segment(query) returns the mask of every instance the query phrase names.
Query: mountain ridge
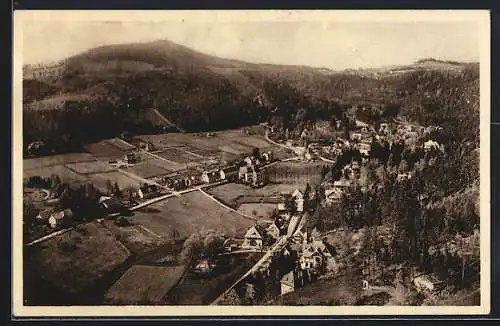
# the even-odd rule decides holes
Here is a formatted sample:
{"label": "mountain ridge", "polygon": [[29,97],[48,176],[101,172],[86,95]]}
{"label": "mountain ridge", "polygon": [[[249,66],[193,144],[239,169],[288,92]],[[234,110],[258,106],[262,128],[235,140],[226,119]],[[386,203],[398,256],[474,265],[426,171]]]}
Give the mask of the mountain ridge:
{"label": "mountain ridge", "polygon": [[[299,121],[339,119],[351,107],[359,105],[380,107],[382,112],[387,105],[403,105],[402,114],[413,114],[432,92],[441,93],[436,89],[461,86],[466,91],[478,83],[478,65],[465,63],[457,65],[435,60],[371,72],[355,71],[335,71],[312,67],[249,63],[205,54],[167,40],[150,42],[101,46],[70,57],[52,67],[42,68],[40,74],[23,80],[23,104],[25,136],[26,142],[42,139],[53,141],[63,134],[80,143],[118,135],[124,131],[143,132],[157,132],[167,127],[150,120],[151,109],[156,109],[173,123],[189,131],[217,130],[237,127],[267,121],[300,127]],[[85,136],[82,128],[103,129],[90,136]]]}

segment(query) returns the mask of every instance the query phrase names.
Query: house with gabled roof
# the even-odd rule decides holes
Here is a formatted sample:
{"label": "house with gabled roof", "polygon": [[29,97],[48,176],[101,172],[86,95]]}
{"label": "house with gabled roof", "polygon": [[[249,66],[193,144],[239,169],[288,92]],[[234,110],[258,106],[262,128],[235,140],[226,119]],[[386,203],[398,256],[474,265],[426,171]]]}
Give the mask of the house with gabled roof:
{"label": "house with gabled roof", "polygon": [[280,230],[278,226],[274,222],[270,224],[266,229],[267,234],[274,238],[274,239],[278,239],[280,235]]}
{"label": "house with gabled roof", "polygon": [[249,183],[251,178],[251,174],[250,174],[248,166],[242,166],[239,168],[238,175],[238,180],[243,183]]}
{"label": "house with gabled roof", "polygon": [[212,170],[208,171],[203,171],[203,172],[201,176],[201,180],[206,183],[212,183],[218,181],[218,180],[220,177],[220,172],[216,170]]}
{"label": "house with gabled roof", "polygon": [[303,212],[304,210],[304,196],[302,192],[297,189],[292,193],[292,198],[294,199],[296,206],[296,211],[299,212]]}
{"label": "house with gabled roof", "polygon": [[325,201],[326,205],[332,205],[337,204],[341,202],[342,198],[344,192],[338,188],[332,188],[328,189],[325,189]]}
{"label": "house with gabled roof", "polygon": [[317,273],[321,274],[327,271],[336,271],[338,268],[335,257],[336,253],[334,248],[325,244],[322,240],[315,240],[311,242],[304,243],[302,252],[300,256],[299,262],[302,269],[309,269]]}
{"label": "house with gabled roof", "polygon": [[248,229],[244,237],[244,242],[243,240],[242,248],[251,249],[262,249],[263,245],[264,233],[262,229],[262,228],[257,225],[254,225]]}
{"label": "house with gabled roof", "polygon": [[64,210],[63,210],[51,213],[48,219],[48,222],[51,228],[55,228],[64,224],[68,222],[70,218],[74,215],[70,209],[66,209]]}
{"label": "house with gabled roof", "polygon": [[219,170],[220,178],[221,180],[236,181],[238,178],[239,170],[238,166],[234,165],[232,166],[228,166],[223,168]]}

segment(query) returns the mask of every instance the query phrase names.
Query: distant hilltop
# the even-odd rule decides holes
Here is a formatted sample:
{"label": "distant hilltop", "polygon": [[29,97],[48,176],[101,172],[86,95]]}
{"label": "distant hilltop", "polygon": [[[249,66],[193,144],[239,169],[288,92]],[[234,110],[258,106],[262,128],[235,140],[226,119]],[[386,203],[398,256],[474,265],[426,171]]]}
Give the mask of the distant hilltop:
{"label": "distant hilltop", "polygon": [[57,61],[54,62],[37,64],[27,65],[23,65],[23,78],[28,79],[35,79],[53,77],[58,77],[62,72],[67,60],[65,59]]}
{"label": "distant hilltop", "polygon": [[416,61],[411,64],[404,64],[370,68],[346,69],[342,70],[344,74],[378,78],[386,76],[424,70],[445,71],[459,71],[471,63],[437,59],[433,58],[424,58]]}

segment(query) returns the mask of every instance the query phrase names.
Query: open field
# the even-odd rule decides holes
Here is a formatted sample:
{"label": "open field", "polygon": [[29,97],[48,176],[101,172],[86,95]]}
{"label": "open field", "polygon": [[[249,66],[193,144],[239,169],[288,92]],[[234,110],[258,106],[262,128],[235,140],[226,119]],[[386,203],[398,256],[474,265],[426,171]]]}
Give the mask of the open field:
{"label": "open field", "polygon": [[152,266],[134,265],[126,271],[124,275],[105,293],[105,303],[121,305],[160,304],[164,303],[168,292],[178,283],[184,272],[184,266]]}
{"label": "open field", "polygon": [[114,138],[106,140],[107,143],[115,147],[124,152],[131,151],[136,149],[136,147],[130,144],[119,138]]}
{"label": "open field", "polygon": [[[223,159],[232,160],[241,155],[250,153],[255,146],[262,150],[270,150],[274,152],[276,157],[281,158],[291,157],[284,149],[275,146],[266,141],[264,135],[248,135],[243,132],[243,129],[237,129],[217,132],[213,137],[207,137],[203,135],[186,133],[172,133],[156,135],[143,135],[137,138],[142,140],[151,142],[156,147],[161,150],[163,154],[159,154],[170,160],[183,160],[183,158],[192,158],[193,160],[202,159],[188,156],[180,152],[184,149],[192,153],[206,157],[215,156],[224,156]],[[179,154],[178,157],[174,157],[175,154]],[[172,153],[170,156],[168,152]]]}
{"label": "open field", "polygon": [[210,157],[219,155],[217,150],[212,150],[205,148],[203,148],[203,146],[196,147],[196,146],[190,144],[190,145],[185,146],[182,148],[189,152],[206,157]]}
{"label": "open field", "polygon": [[115,181],[121,189],[124,189],[130,187],[136,188],[140,186],[140,182],[118,171],[112,171],[114,172],[100,173],[89,175],[90,180],[99,190],[103,191],[107,191],[107,180],[110,180],[114,185]]}
{"label": "open field", "polygon": [[154,164],[150,161],[156,160],[158,159],[151,159],[153,160],[149,160],[136,164],[132,167],[127,168],[127,171],[146,179],[150,178],[155,177],[166,175],[172,172],[172,170],[169,170],[157,165]]}
{"label": "open field", "polygon": [[23,174],[24,177],[39,176],[45,178],[49,178],[53,173],[59,176],[62,182],[65,182],[70,184],[75,183],[84,183],[89,181],[88,177],[74,172],[65,166],[63,165],[53,165],[51,166],[41,166],[36,168],[28,169],[25,168]]}
{"label": "open field", "polygon": [[186,168],[186,165],[180,164],[173,161],[167,161],[163,159],[154,157],[153,156],[149,156],[148,160],[147,158],[147,163],[161,168],[165,170],[167,170],[171,172],[175,172]]}
{"label": "open field", "polygon": [[244,197],[275,197],[283,193],[291,193],[297,189],[304,191],[306,184],[269,184],[261,188],[253,188],[246,185],[235,183],[228,183],[209,189],[208,192],[216,197],[226,203],[233,203],[238,201]]}
{"label": "open field", "polygon": [[241,204],[238,209],[238,211],[246,215],[258,217],[256,218],[268,218],[277,208],[277,204],[265,203],[248,203],[244,204]]}
{"label": "open field", "polygon": [[169,160],[176,162],[180,164],[184,164],[188,162],[201,160],[205,157],[200,157],[199,155],[195,155],[191,153],[187,152],[181,148],[172,147],[174,148],[169,148],[161,152],[155,154]]}
{"label": "open field", "polygon": [[105,160],[114,160],[123,158],[127,151],[120,148],[116,146],[112,140],[104,140],[99,142],[86,145],[85,149],[96,157]]}
{"label": "open field", "polygon": [[105,274],[113,270],[121,264],[129,257],[130,253],[120,242],[116,240],[112,233],[96,222],[82,225],[71,231],[46,241],[36,246],[30,248],[28,266],[24,267],[30,269],[32,273],[47,281],[54,286],[68,293],[78,293],[83,290]]}
{"label": "open field", "polygon": [[23,169],[27,170],[28,169],[40,168],[41,167],[57,165],[68,164],[73,163],[94,161],[96,160],[94,156],[88,153],[74,153],[70,154],[66,154],[49,156],[40,157],[36,158],[23,159]]}
{"label": "open field", "polygon": [[91,162],[84,162],[65,164],[66,167],[75,172],[81,174],[88,174],[99,173],[110,172],[114,170],[111,166],[101,161],[95,161]]}
{"label": "open field", "polygon": [[103,220],[103,225],[114,234],[115,238],[125,245],[132,253],[137,254],[141,254],[153,249],[157,248],[162,245],[165,241],[165,239],[160,238],[143,228],[139,225],[121,226],[116,225],[113,220]]}
{"label": "open field", "polygon": [[179,234],[178,238],[186,238],[191,234],[197,231],[208,230],[217,230],[222,232],[229,236],[243,236],[249,226],[251,226],[254,222],[226,209],[208,198],[200,192],[196,191],[177,197],[173,197],[136,211],[132,219],[136,225],[141,225],[159,236],[167,238],[172,238],[174,230]]}
{"label": "open field", "polygon": [[201,158],[197,156],[188,153],[181,149],[177,148],[170,148],[158,153],[155,154],[170,161],[177,162],[175,163],[181,164],[185,164],[189,162],[201,160]]}

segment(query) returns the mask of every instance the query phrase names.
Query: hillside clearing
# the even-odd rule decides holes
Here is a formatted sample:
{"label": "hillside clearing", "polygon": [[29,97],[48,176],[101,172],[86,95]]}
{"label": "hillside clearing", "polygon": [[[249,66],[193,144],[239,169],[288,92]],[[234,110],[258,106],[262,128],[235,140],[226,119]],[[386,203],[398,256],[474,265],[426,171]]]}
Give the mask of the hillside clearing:
{"label": "hillside clearing", "polygon": [[129,251],[105,228],[97,223],[89,223],[80,226],[73,230],[53,238],[42,243],[32,249],[29,256],[29,267],[43,279],[48,281],[56,287],[71,293],[78,293],[104,275],[123,263],[130,255]]}

